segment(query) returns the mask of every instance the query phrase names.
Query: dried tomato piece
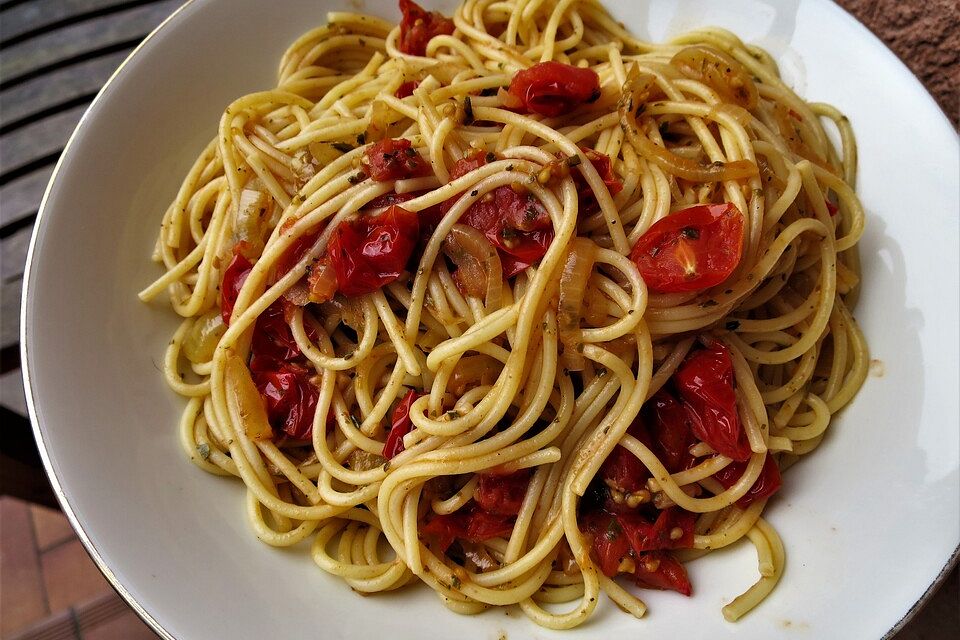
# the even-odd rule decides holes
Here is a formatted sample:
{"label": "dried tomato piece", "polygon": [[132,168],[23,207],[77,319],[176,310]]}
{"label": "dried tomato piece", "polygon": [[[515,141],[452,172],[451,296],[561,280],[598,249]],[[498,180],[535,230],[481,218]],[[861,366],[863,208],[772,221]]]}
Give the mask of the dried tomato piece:
{"label": "dried tomato piece", "polygon": [[421,56],[425,55],[427,44],[434,37],[438,35],[449,35],[453,33],[455,28],[453,21],[438,12],[428,12],[410,0],[399,0],[399,7],[402,13],[402,18],[397,46],[401,52],[411,55]]}
{"label": "dried tomato piece", "polygon": [[553,61],[537,63],[528,69],[517,72],[511,82],[508,93],[525,112],[539,114],[551,117],[567,114],[584,103],[595,101],[600,95],[599,75],[591,69],[577,67]]}
{"label": "dried tomato piece", "polygon": [[362,163],[365,170],[372,179],[379,182],[418,177],[423,177],[431,174],[432,170],[430,165],[412,146],[410,140],[404,138],[394,139],[387,138],[372,145],[365,151]]}
{"label": "dried tomato piece", "polygon": [[328,252],[337,276],[338,290],[346,296],[357,296],[372,292],[397,279],[404,270],[416,244],[419,232],[418,215],[395,205],[379,216],[365,216],[354,220],[342,222],[334,231],[329,241]]}

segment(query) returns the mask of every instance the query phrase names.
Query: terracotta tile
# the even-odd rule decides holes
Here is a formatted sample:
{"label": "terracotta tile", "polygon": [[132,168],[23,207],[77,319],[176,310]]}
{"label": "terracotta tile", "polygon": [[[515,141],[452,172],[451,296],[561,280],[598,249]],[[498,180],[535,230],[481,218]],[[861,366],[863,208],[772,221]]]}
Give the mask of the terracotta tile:
{"label": "terracotta tile", "polygon": [[159,637],[130,609],[124,613],[90,629],[85,629],[83,634],[84,640],[155,640]]}
{"label": "terracotta tile", "polygon": [[76,536],[66,517],[61,512],[38,505],[31,505],[30,509],[33,521],[34,531],[38,548],[42,551]]}
{"label": "terracotta tile", "polygon": [[34,540],[28,507],[26,503],[4,495],[0,500],[0,595],[0,636],[7,637],[11,632],[21,629],[42,618],[49,612],[45,601],[39,559]]}
{"label": "terracotta tile", "polygon": [[111,591],[110,587],[86,552],[79,540],[73,540],[51,549],[41,554],[41,564],[50,610],[54,612],[88,600],[103,593]]}

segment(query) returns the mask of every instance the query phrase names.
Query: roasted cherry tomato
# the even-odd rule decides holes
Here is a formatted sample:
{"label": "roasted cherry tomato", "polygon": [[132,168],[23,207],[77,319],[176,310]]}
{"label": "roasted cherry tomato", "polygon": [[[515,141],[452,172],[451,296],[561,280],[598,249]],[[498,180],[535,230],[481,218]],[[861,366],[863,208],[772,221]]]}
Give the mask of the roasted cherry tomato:
{"label": "roasted cherry tomato", "polygon": [[[399,194],[395,192],[390,192],[377,197],[372,200],[364,207],[363,211],[376,211],[385,209],[393,205],[398,205],[420,196],[426,192],[411,192]],[[420,228],[421,236],[432,232],[436,227],[443,216],[442,204],[438,204],[422,210],[417,213]]]}
{"label": "roasted cherry tomato", "polygon": [[600,95],[599,76],[591,69],[577,67],[553,61],[537,63],[528,69],[517,72],[511,82],[508,92],[525,112],[553,117],[569,113],[583,103],[595,101]]}
{"label": "roasted cherry tomato", "polygon": [[432,170],[430,165],[412,146],[410,140],[404,138],[394,139],[388,138],[380,141],[367,148],[361,163],[367,174],[374,180],[379,182],[427,176],[431,174]]}
{"label": "roasted cherry tomato", "polygon": [[336,271],[333,267],[329,254],[323,254],[310,268],[307,279],[308,293],[308,298],[310,302],[321,303],[331,300],[334,296],[337,290],[337,282]]}
{"label": "roasted cherry tomato", "polygon": [[255,325],[251,345],[251,355],[250,368],[253,373],[260,372],[274,371],[280,369],[283,363],[301,358],[302,354],[294,338],[286,317],[286,310],[293,305],[282,298],[268,307],[260,316]]}
{"label": "roasted cherry tomato", "polygon": [[[509,278],[541,259],[545,254],[554,236],[550,218],[540,202],[529,193],[519,193],[510,186],[504,185],[493,190],[469,207],[459,221],[480,231],[499,250],[504,275]],[[479,151],[458,161],[451,169],[451,180],[462,176],[495,159],[493,154]],[[449,199],[444,205],[444,213],[459,199],[459,194]]]}
{"label": "roasted cherry tomato", "polygon": [[516,516],[519,512],[529,484],[530,474],[529,470],[522,470],[509,474],[481,474],[473,496],[474,500],[480,508],[489,513],[506,516]]}
{"label": "roasted cherry tomato", "polygon": [[412,55],[421,56],[425,55],[427,44],[435,36],[452,34],[455,28],[453,21],[438,12],[428,12],[410,0],[399,0],[399,7],[402,13],[402,17],[397,45],[400,51]]}
{"label": "roasted cherry tomato", "polygon": [[292,438],[302,440],[310,439],[312,434],[312,426],[320,391],[310,380],[313,374],[303,367],[290,363],[282,363],[277,371],[254,372],[254,380],[259,391],[265,401],[268,417],[272,426],[281,430]]}
{"label": "roasted cherry tomato", "polygon": [[691,595],[692,587],[684,566],[667,552],[659,551],[640,553],[636,559],[636,567],[633,574],[635,582],[639,587],[675,591],[687,596]]}
{"label": "roasted cherry tomato", "polygon": [[655,521],[651,523],[637,513],[620,514],[616,516],[632,548],[637,554],[647,551],[688,548],[692,547],[694,539],[694,528],[697,518],[696,514],[674,507],[660,511]]}
{"label": "roasted cherry tomato", "polygon": [[728,278],[737,266],[741,258],[744,220],[740,211],[733,204],[723,204],[694,206],[671,214],[655,223],[635,244],[630,257],[637,265],[647,285],[652,291],[662,293],[695,291],[715,286]]}
{"label": "roasted cherry tomato", "polygon": [[394,205],[378,216],[364,216],[354,220],[342,222],[332,233],[328,246],[328,253],[336,273],[338,290],[346,296],[356,296],[372,292],[397,279],[403,271],[417,241],[419,230],[418,218],[416,214]]}
{"label": "roasted cherry tomato", "polygon": [[229,325],[233,309],[242,286],[252,270],[253,265],[243,254],[243,241],[234,247],[233,257],[224,272],[222,278],[220,290],[220,298],[221,316],[225,324]]}
{"label": "roasted cherry tomato", "polygon": [[395,92],[395,98],[402,99],[409,96],[413,95],[414,90],[419,86],[419,81],[409,81],[401,84]]}
{"label": "roasted cherry tomato", "polygon": [[602,512],[594,512],[580,518],[580,528],[592,536],[592,550],[594,559],[603,574],[610,578],[619,574],[622,561],[631,554],[630,542],[616,518],[609,514]]}
{"label": "roasted cherry tomato", "polygon": [[403,438],[412,429],[412,422],[409,415],[410,409],[414,401],[424,395],[410,388],[392,413],[391,422],[391,428],[387,436],[382,455],[387,459],[391,459],[405,450]]}
{"label": "roasted cherry tomato", "polygon": [[[613,171],[611,159],[607,155],[588,148],[581,148],[602,179],[611,196],[618,194],[623,188],[623,184]],[[574,170],[572,174],[578,193],[579,211],[580,215],[588,215],[599,210],[599,205],[596,197],[580,170]]]}
{"label": "roasted cherry tomato", "polygon": [[306,234],[296,239],[277,260],[275,270],[275,277],[278,279],[285,275],[294,267],[313,245],[319,235],[320,230]]}
{"label": "roasted cherry tomato", "polygon": [[690,467],[694,460],[688,449],[696,442],[691,429],[693,419],[687,407],[682,404],[666,389],[661,389],[645,405],[646,412],[652,416],[648,423],[652,425],[652,437],[654,445],[654,451],[669,472],[675,473]]}
{"label": "roasted cherry tomato", "polygon": [[431,513],[426,521],[420,528],[421,533],[433,536],[437,539],[441,551],[446,551],[455,539],[461,539],[473,542],[479,542],[498,537],[507,537],[512,533],[514,522],[514,517],[492,514],[474,506],[462,508],[453,514],[439,515]]}
{"label": "roasted cherry tomato", "polygon": [[[778,465],[771,455],[767,454],[760,474],[749,491],[736,502],[737,507],[745,508],[757,500],[768,498],[778,491],[782,484],[782,480]],[[735,461],[717,472],[714,476],[725,488],[729,488],[741,478],[747,467],[747,462],[739,462]]]}
{"label": "roasted cherry tomato", "polygon": [[702,348],[690,353],[673,376],[674,384],[686,404],[690,409],[692,431],[695,436],[708,444],[717,452],[738,461],[748,461],[752,452],[739,418],[734,383],[733,363],[728,349],[720,342],[714,342],[710,347]]}
{"label": "roasted cherry tomato", "polygon": [[650,476],[650,472],[634,454],[618,444],[604,462],[600,470],[599,474],[606,486],[626,494],[633,493],[645,488],[647,480]]}

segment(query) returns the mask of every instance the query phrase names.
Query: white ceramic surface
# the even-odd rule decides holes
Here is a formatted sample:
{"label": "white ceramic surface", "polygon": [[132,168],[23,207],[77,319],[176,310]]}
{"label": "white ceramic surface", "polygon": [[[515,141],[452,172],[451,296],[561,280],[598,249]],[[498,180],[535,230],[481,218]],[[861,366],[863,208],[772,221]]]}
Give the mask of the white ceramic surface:
{"label": "white ceramic surface", "polygon": [[859,24],[827,0],[656,1],[608,0],[610,10],[642,37],[658,38],[703,24],[720,24],[775,53],[787,77],[805,98],[834,103],[850,116],[860,143],[860,193],[870,214],[863,242],[864,294],[856,313],[881,364],[818,452],[787,473],[785,488],[767,513],[787,544],[788,564],[780,586],[760,608],[735,625],[724,622],[719,608],[755,580],[756,564],[749,544],[713,555],[691,566],[695,597],[648,591],[648,617],[638,622],[605,601],[590,624],[566,633],[539,630],[514,609],[464,618],[447,611],[425,587],[365,599],[314,566],[303,547],[280,551],[259,543],[244,520],[241,483],[205,475],[185,460],[175,441],[175,425],[183,402],[163,385],[157,363],[177,321],[171,311],[138,303],[136,292],[159,273],[148,259],[162,213],[196,154],[214,133],[222,108],[238,95],[272,86],[281,52],[298,34],[323,21],[326,9],[358,7],[395,18],[394,2],[346,0],[197,0],[180,11],[143,44],[97,98],[70,143],[44,201],[30,256],[23,308],[23,360],[32,417],[48,468],[66,510],[92,553],[121,591],[165,636],[185,639],[244,638],[471,638],[609,638],[879,638],[897,624],[943,570],[960,541],[958,450],[958,140],[949,123],[907,69]]}

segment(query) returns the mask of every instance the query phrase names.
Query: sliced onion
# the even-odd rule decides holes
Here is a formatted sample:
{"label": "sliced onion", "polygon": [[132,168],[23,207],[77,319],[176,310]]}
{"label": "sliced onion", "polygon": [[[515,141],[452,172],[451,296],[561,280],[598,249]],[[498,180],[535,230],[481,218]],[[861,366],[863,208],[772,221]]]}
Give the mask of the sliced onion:
{"label": "sliced onion", "polygon": [[313,264],[307,279],[308,287],[309,301],[317,303],[322,303],[331,300],[334,296],[337,290],[337,279],[336,272],[329,258],[325,256]]}
{"label": "sliced onion", "polygon": [[190,362],[197,364],[209,362],[212,358],[217,345],[227,329],[223,321],[219,309],[213,309],[197,319],[185,337],[182,348],[184,354]]}
{"label": "sliced onion", "polygon": [[313,158],[315,167],[320,168],[325,167],[343,154],[332,145],[330,143],[314,141],[309,143],[307,148]]}
{"label": "sliced onion", "polygon": [[641,156],[652,161],[665,171],[671,174],[693,182],[708,182],[748,178],[759,174],[756,164],[747,160],[740,160],[723,163],[715,163],[704,165],[694,160],[682,157],[654,143],[645,135],[639,131],[634,122],[634,126],[627,126],[626,131],[629,139]]}
{"label": "sliced onion", "polygon": [[495,560],[484,545],[460,539],[459,542],[464,554],[465,558],[472,562],[480,573],[501,568],[500,563]]}
{"label": "sliced onion", "polygon": [[561,359],[563,366],[570,371],[581,371],[584,367],[584,359],[582,355],[582,334],[580,328],[580,320],[585,289],[596,259],[597,247],[594,242],[586,238],[576,237],[569,243],[566,258],[560,280],[558,311],[558,335],[564,349]]}
{"label": "sliced onion", "polygon": [[465,356],[458,362],[449,380],[448,387],[455,395],[462,396],[468,388],[473,386],[492,383],[499,374],[502,368],[502,364],[494,358],[484,354]]}
{"label": "sliced onion", "polygon": [[273,431],[269,422],[264,403],[246,365],[242,359],[231,351],[227,356],[225,366],[225,381],[227,401],[231,414],[242,423],[245,434],[252,440],[257,441],[269,440],[273,438]]}
{"label": "sliced onion", "polygon": [[386,460],[383,456],[370,453],[360,449],[356,449],[348,455],[346,462],[349,466],[348,468],[354,471],[365,471],[383,466]]}
{"label": "sliced onion", "polygon": [[365,142],[375,142],[383,139],[387,136],[387,132],[390,125],[390,115],[392,110],[383,100],[374,100],[370,110],[370,120],[365,133]]}
{"label": "sliced onion", "polygon": [[749,110],[757,106],[759,95],[757,88],[751,76],[739,62],[724,52],[714,48],[701,45],[694,45],[681,50],[672,58],[671,63],[685,75],[706,84],[716,91],[724,102],[731,102]]}
{"label": "sliced onion", "polygon": [[468,295],[479,298],[484,297],[487,309],[496,309],[500,307],[502,295],[502,265],[497,251],[482,233],[471,227],[456,223],[443,241],[443,251],[457,267],[455,278]]}
{"label": "sliced onion", "polygon": [[236,242],[247,242],[250,246],[251,251],[258,255],[263,252],[263,221],[269,217],[269,209],[271,205],[271,199],[267,193],[256,188],[259,184],[259,180],[250,182],[247,187],[242,190],[236,212],[234,230]]}
{"label": "sliced onion", "polygon": [[588,281],[583,303],[583,312],[582,317],[586,324],[596,327],[602,326],[608,315],[607,310],[607,300],[600,290],[597,286],[590,286]]}

